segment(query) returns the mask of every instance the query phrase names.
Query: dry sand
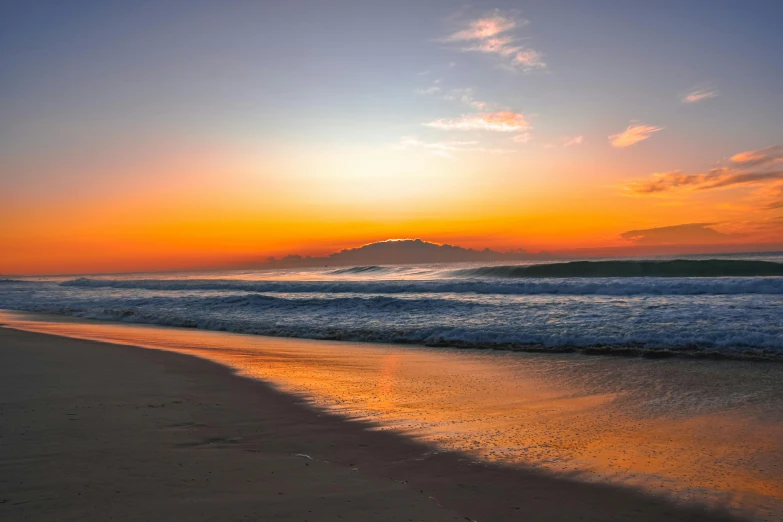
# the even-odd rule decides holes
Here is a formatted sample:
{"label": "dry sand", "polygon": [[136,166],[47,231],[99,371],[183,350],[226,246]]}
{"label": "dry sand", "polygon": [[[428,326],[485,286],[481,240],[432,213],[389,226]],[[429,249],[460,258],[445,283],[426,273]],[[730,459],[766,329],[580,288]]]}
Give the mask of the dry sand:
{"label": "dry sand", "polygon": [[471,462],[456,453],[433,453],[430,448],[391,432],[369,431],[369,425],[313,410],[297,398],[279,393],[263,383],[235,376],[228,368],[201,359],[179,354],[0,328],[0,519],[4,521],[27,520],[277,520],[374,520],[431,521],[450,520],[603,520],[668,521],[729,520],[727,515],[671,503],[624,488],[577,482],[527,470]]}

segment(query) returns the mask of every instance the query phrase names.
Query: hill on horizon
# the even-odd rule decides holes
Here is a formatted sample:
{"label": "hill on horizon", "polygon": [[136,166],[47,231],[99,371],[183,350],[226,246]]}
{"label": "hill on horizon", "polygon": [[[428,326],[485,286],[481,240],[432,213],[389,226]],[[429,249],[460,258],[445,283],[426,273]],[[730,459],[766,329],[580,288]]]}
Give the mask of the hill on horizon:
{"label": "hill on horizon", "polygon": [[532,253],[521,250],[506,252],[500,252],[489,249],[478,250],[447,244],[440,244],[418,239],[387,240],[371,243],[355,248],[348,248],[323,257],[302,256],[294,254],[279,259],[271,258],[262,263],[262,267],[332,266],[409,264],[463,262],[483,262],[550,259],[554,257],[547,253]]}

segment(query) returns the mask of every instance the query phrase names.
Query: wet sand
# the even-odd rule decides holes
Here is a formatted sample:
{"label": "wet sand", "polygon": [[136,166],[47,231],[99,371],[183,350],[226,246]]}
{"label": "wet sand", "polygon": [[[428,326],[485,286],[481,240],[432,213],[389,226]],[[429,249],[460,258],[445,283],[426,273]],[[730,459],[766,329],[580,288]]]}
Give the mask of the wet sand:
{"label": "wet sand", "polygon": [[730,520],[728,516],[696,506],[679,505],[626,488],[571,480],[532,470],[475,462],[456,452],[432,452],[432,447],[391,431],[372,430],[373,425],[318,411],[300,398],[276,390],[256,380],[239,377],[228,367],[182,354],[0,328],[0,386],[2,401],[0,429],[0,519],[10,520],[368,520]]}

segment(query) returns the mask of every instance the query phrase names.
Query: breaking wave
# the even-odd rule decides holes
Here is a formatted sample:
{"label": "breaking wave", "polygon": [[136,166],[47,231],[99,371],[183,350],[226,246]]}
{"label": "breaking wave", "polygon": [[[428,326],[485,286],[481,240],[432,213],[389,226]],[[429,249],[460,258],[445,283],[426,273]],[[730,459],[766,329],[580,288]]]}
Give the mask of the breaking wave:
{"label": "breaking wave", "polygon": [[517,350],[629,354],[657,357],[672,355],[783,359],[783,277],[771,276],[783,263],[709,261],[650,261],[575,263],[527,266],[480,266],[468,269],[456,266],[359,266],[337,269],[330,267],[304,273],[280,271],[268,273],[227,272],[214,274],[217,278],[189,279],[193,274],[152,276],[142,279],[121,276],[19,281],[4,281],[0,286],[0,308],[67,315],[85,318],[186,327],[251,334],[320,339]]}
{"label": "breaking wave", "polygon": [[331,275],[341,275],[362,274],[371,273],[386,272],[390,269],[384,267],[378,266],[355,266],[357,267],[346,268],[334,270],[328,273]]}
{"label": "breaking wave", "polygon": [[[641,311],[648,316],[642,320],[636,315],[617,314],[617,310],[596,311],[593,305],[583,302],[561,304],[561,313],[572,318],[552,322],[551,311],[540,305],[530,310],[509,310],[503,307],[441,299],[405,299],[378,296],[369,298],[295,299],[251,295],[216,298],[172,298],[88,300],[67,302],[17,302],[16,309],[94,319],[203,329],[247,334],[329,340],[415,344],[435,346],[522,351],[560,352],[577,351],[592,353],[661,357],[674,356],[783,360],[783,331],[771,324],[754,328],[736,327],[733,307],[710,309],[707,303],[690,310],[686,321],[678,321],[681,310],[668,311],[665,303],[649,304]],[[705,317],[713,317],[715,324],[705,324]],[[594,324],[599,316],[601,325]]]}
{"label": "breaking wave", "polygon": [[[776,277],[756,278],[593,278],[540,278],[515,281],[512,276],[506,276],[513,280],[472,279],[337,281],[258,281],[215,279],[188,280],[182,279],[147,279],[143,280],[95,279],[81,278],[60,283],[63,287],[132,289],[162,291],[236,291],[260,293],[295,293],[370,294],[441,293],[495,295],[597,295],[620,296],[645,295],[707,295],[763,294],[774,295],[783,294],[783,278]],[[509,267],[490,267],[501,269]]]}
{"label": "breaking wave", "polygon": [[541,264],[526,266],[491,266],[457,271],[454,273],[463,276],[521,278],[529,277],[546,278],[629,277],[738,277],[783,276],[783,263],[765,261],[712,259],[708,260],[685,260],[680,259],[665,261],[579,261],[563,263]]}

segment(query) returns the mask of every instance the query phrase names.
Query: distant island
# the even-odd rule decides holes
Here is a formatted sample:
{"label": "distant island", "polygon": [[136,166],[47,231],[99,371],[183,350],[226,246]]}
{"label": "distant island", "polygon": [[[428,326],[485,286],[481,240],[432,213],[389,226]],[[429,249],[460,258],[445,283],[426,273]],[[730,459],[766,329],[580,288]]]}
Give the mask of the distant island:
{"label": "distant island", "polygon": [[477,250],[446,244],[439,244],[418,239],[393,239],[368,244],[355,248],[345,249],[327,256],[320,257],[289,255],[279,259],[270,257],[259,265],[263,268],[278,268],[320,266],[346,266],[466,262],[494,262],[532,260],[546,260],[555,258],[547,252],[531,253],[521,249],[505,252],[500,252],[489,249]]}
{"label": "distant island", "polygon": [[[306,256],[292,254],[279,258],[274,257],[249,259],[232,264],[229,268],[242,269],[266,269],[304,267],[365,267],[383,265],[478,262],[514,264],[519,261],[544,261],[595,258],[641,257],[707,255],[719,257],[740,253],[746,253],[756,255],[781,252],[782,244],[751,244],[739,249],[737,244],[679,245],[668,244],[654,245],[635,245],[589,249],[577,249],[552,252],[530,252],[523,249],[516,249],[502,252],[486,248],[479,250],[418,239],[392,239],[370,243],[354,248],[348,248],[323,256]],[[219,268],[228,268],[224,264]]]}

